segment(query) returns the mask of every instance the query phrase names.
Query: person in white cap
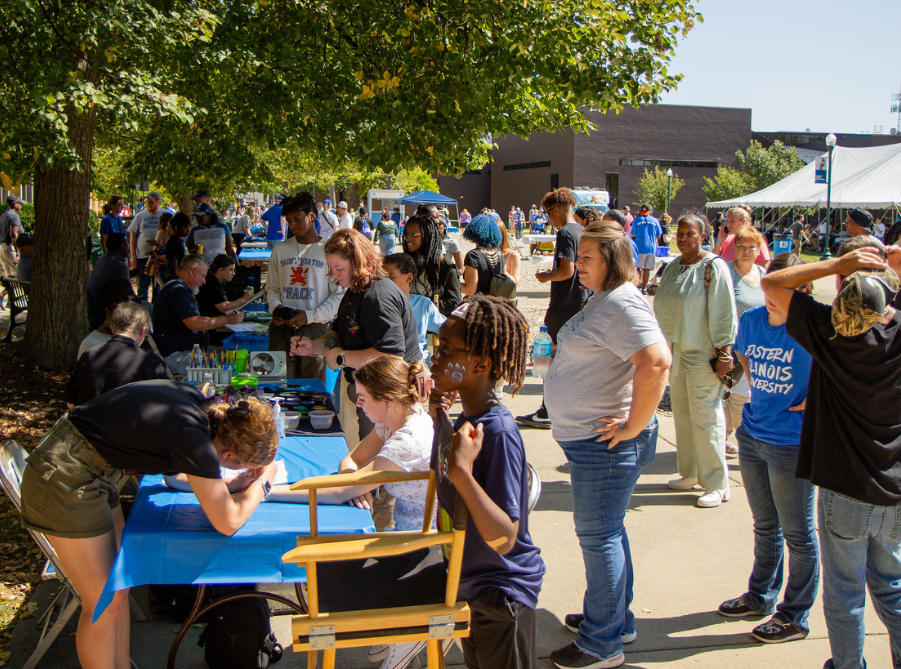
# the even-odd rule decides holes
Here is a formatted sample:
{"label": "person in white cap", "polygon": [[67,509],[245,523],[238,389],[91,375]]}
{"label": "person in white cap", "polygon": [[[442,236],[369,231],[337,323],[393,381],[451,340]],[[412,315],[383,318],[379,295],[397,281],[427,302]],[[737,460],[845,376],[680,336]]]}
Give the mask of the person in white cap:
{"label": "person in white cap", "polygon": [[338,229],[349,229],[353,228],[353,218],[348,211],[348,207],[346,201],[341,200],[337,205],[338,225]]}

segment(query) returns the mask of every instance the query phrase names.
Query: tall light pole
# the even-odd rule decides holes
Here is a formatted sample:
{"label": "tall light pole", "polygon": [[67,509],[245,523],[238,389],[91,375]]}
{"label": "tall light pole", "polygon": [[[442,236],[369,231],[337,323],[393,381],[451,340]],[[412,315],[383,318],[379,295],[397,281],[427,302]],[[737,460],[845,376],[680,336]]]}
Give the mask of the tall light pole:
{"label": "tall light pole", "polygon": [[667,192],[666,213],[668,214],[670,204],[671,196],[671,184],[673,175],[673,171],[670,167],[666,173],[668,178],[667,187]]}
{"label": "tall light pole", "polygon": [[837,140],[836,134],[830,133],[825,137],[828,153],[827,182],[827,207],[825,243],[825,249],[820,260],[828,260],[832,258],[829,246],[831,227],[831,178],[833,162],[833,153]]}

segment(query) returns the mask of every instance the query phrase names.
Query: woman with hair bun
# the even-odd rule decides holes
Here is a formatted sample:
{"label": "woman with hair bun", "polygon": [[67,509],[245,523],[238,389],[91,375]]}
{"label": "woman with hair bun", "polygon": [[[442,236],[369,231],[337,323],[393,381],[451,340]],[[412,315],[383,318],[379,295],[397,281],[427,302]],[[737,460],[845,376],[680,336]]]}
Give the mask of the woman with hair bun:
{"label": "woman with hair bun", "polygon": [[[117,591],[110,605],[93,625],[94,609],[115,560],[124,523],[117,487],[125,468],[143,474],[167,474],[167,484],[182,474],[213,527],[229,537],[242,527],[268,493],[277,468],[273,463],[279,441],[271,409],[255,398],[229,405],[210,403],[198,389],[169,381],[146,381],[121,386],[69,411],[44,437],[28,459],[21,485],[23,526],[29,529],[46,534],[81,599],[81,612],[75,640],[81,666],[130,666],[128,589]],[[253,477],[240,479],[241,491],[222,480],[220,467],[250,470]]]}

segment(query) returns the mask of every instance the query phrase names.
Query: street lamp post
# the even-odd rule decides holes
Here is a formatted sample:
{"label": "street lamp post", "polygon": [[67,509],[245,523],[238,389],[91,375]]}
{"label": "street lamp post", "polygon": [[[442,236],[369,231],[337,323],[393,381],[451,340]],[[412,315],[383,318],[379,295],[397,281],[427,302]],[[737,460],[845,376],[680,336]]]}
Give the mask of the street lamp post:
{"label": "street lamp post", "polygon": [[666,213],[668,214],[670,204],[671,196],[671,185],[673,174],[672,168],[669,168],[666,173],[668,178],[667,187],[667,192]]}
{"label": "street lamp post", "polygon": [[821,260],[827,260],[831,259],[830,244],[831,220],[831,179],[833,159],[833,153],[837,139],[835,134],[831,133],[826,136],[825,141],[827,146],[828,154],[827,181],[827,210],[826,223],[825,246],[824,252],[821,256]]}

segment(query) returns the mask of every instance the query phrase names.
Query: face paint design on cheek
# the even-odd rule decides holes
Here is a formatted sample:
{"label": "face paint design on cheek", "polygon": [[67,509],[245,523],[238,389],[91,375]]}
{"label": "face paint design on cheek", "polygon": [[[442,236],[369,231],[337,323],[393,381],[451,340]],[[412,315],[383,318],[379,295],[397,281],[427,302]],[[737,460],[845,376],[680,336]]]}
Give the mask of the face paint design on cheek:
{"label": "face paint design on cheek", "polygon": [[454,383],[458,383],[462,382],[463,377],[461,373],[462,372],[456,371],[451,375],[451,379]]}
{"label": "face paint design on cheek", "polygon": [[450,375],[453,368],[453,366],[449,363],[445,366],[444,373],[446,375]]}

